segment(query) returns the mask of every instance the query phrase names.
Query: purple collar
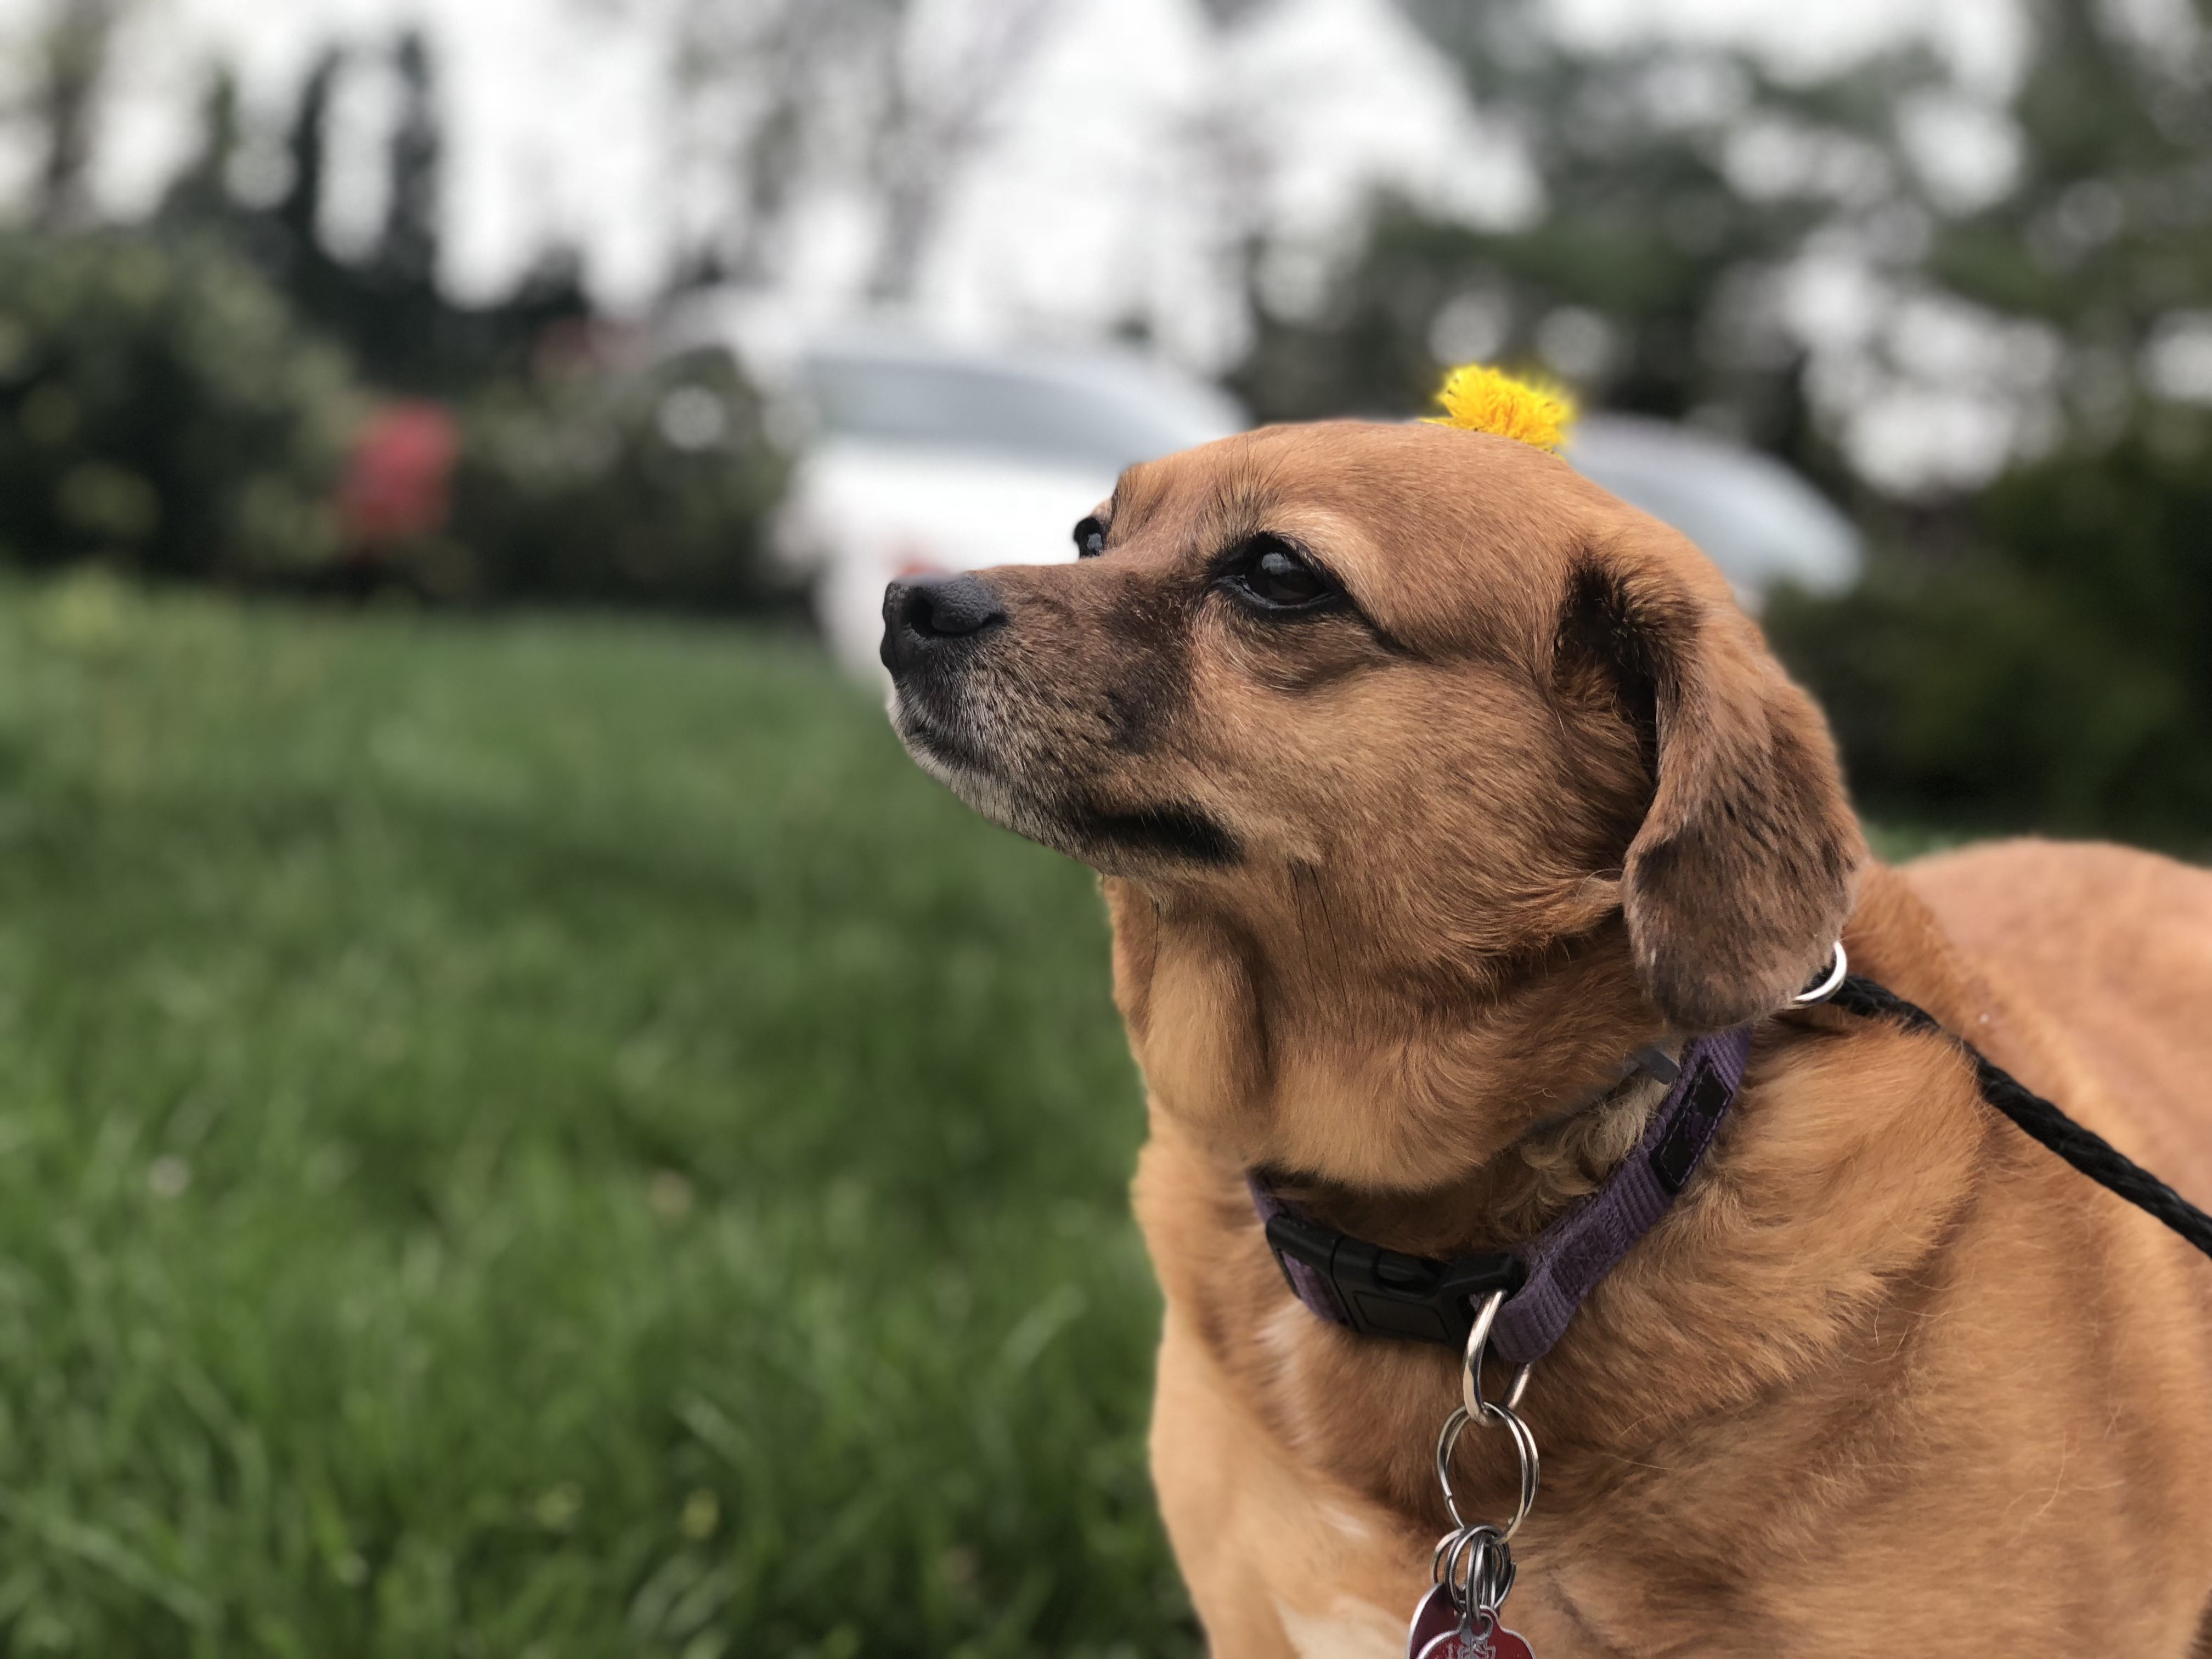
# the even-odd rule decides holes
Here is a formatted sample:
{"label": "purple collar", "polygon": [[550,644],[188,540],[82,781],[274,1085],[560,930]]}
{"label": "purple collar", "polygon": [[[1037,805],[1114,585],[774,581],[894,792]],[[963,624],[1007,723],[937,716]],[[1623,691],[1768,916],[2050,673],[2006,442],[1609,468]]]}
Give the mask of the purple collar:
{"label": "purple collar", "polygon": [[1690,1179],[1740,1088],[1751,1040],[1750,1026],[1691,1041],[1671,1086],[1637,1146],[1595,1193],[1519,1248],[1439,1261],[1387,1250],[1316,1224],[1282,1198],[1255,1172],[1247,1181],[1268,1241],[1294,1296],[1316,1316],[1358,1333],[1465,1346],[1480,1301],[1498,1291],[1509,1292],[1492,1328],[1490,1348],[1510,1364],[1530,1364],[1550,1351],[1585,1297],[1664,1213]]}

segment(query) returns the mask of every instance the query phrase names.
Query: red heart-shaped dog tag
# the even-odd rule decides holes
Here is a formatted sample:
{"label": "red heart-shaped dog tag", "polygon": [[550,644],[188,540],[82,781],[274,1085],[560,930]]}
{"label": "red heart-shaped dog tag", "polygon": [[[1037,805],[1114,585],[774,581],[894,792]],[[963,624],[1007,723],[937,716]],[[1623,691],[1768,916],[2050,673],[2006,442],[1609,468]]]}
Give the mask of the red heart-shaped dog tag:
{"label": "red heart-shaped dog tag", "polygon": [[1418,1607],[1410,1628],[1407,1651],[1408,1659],[1420,1659],[1437,1637],[1457,1631],[1461,1618],[1444,1585],[1437,1584],[1426,1595]]}
{"label": "red heart-shaped dog tag", "polygon": [[1533,1651],[1522,1636],[1492,1623],[1486,1630],[1462,1631],[1455,1628],[1439,1636],[1420,1650],[1417,1659],[1533,1659]]}
{"label": "red heart-shaped dog tag", "polygon": [[1408,1659],[1533,1659],[1533,1650],[1523,1638],[1487,1620],[1486,1630],[1462,1632],[1461,1616],[1443,1585],[1433,1587],[1417,1609],[1409,1632]]}

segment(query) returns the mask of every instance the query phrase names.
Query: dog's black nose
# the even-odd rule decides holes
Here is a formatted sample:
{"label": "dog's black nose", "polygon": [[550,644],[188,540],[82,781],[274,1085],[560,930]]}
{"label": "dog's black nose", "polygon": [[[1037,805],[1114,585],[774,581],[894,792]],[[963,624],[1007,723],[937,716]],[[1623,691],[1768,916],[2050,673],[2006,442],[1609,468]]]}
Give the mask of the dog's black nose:
{"label": "dog's black nose", "polygon": [[1007,614],[994,592],[975,575],[963,573],[934,574],[896,580],[888,586],[884,604],[884,629],[879,654],[885,666],[895,675],[909,669],[932,653],[953,642],[973,638],[1004,621]]}

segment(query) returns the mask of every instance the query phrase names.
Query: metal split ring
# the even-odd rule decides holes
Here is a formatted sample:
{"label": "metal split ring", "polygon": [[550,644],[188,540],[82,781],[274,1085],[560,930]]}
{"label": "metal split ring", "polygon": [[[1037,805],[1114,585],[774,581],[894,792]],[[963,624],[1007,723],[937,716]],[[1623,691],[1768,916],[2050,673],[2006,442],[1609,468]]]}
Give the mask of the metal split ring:
{"label": "metal split ring", "polygon": [[[1537,1496],[1540,1477],[1539,1455],[1532,1432],[1510,1405],[1486,1401],[1486,1410],[1492,1415],[1483,1420],[1500,1423],[1510,1431],[1519,1461],[1519,1494],[1517,1505],[1510,1522],[1498,1530],[1501,1540],[1510,1540],[1529,1514]],[[1463,1534],[1474,1529],[1461,1513],[1451,1477],[1451,1462],[1461,1432],[1473,1418],[1463,1409],[1455,1409],[1441,1430],[1436,1450],[1436,1470],[1447,1509],[1455,1528]]]}
{"label": "metal split ring", "polygon": [[1491,1525],[1462,1528],[1439,1540],[1432,1556],[1432,1582],[1446,1586],[1455,1606],[1472,1617],[1492,1617],[1510,1590],[1517,1571],[1503,1533]]}
{"label": "metal split ring", "polygon": [[1825,1001],[1840,988],[1848,973],[1848,963],[1843,942],[1838,939],[1834,944],[1832,966],[1826,975],[1818,983],[1796,994],[1791,1000],[1793,1006],[1808,1006]]}
{"label": "metal split ring", "polygon": [[1478,1311],[1464,1351],[1462,1376],[1462,1401],[1465,1415],[1486,1426],[1496,1420],[1491,1414],[1500,1408],[1517,1409],[1526,1392],[1533,1366],[1522,1364],[1515,1372],[1502,1401],[1493,1402],[1483,1397],[1481,1378],[1484,1358],[1494,1322],[1507,1297],[1505,1291],[1492,1291]]}

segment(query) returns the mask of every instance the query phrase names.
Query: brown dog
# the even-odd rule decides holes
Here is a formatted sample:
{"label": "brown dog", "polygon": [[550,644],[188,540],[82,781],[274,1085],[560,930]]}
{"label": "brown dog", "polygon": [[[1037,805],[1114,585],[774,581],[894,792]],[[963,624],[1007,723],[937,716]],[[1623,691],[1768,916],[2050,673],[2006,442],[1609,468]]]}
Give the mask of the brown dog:
{"label": "brown dog", "polygon": [[[921,763],[991,818],[1098,867],[1115,926],[1115,991],[1151,1095],[1136,1204],[1168,1299],[1152,1436],[1154,1478],[1174,1543],[1217,1655],[1398,1656],[1445,1518],[1431,1464],[1437,1431],[1458,1397],[1458,1358],[1443,1348],[1347,1334],[1291,1300],[1246,1196],[1245,1171],[1264,1168],[1313,1215],[1358,1237],[1431,1257],[1526,1239],[1601,1178],[1642,1132],[1659,1085],[1615,1081],[1638,1046],[1759,1021],[1744,1091],[1685,1195],[1593,1294],[1534,1375],[1523,1413],[1543,1454],[1508,1618],[1547,1659],[1572,1656],[2212,1655],[2212,1263],[1997,1119],[1947,1042],[1824,1010],[1778,1014],[1844,936],[1853,965],[1912,999],[2201,1202],[2211,1191],[2212,875],[2119,848],[2014,843],[1888,870],[1868,859],[1822,720],[1692,545],[1527,445],[1445,428],[1334,424],[1260,431],[1133,469],[1079,533],[1084,561],[894,586],[885,606],[897,728]],[[1516,1466],[1504,1434],[1468,1431],[1459,1460],[1474,1514],[1505,1516]]]}

